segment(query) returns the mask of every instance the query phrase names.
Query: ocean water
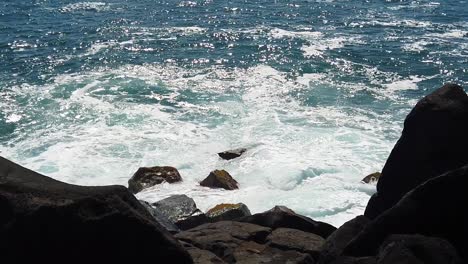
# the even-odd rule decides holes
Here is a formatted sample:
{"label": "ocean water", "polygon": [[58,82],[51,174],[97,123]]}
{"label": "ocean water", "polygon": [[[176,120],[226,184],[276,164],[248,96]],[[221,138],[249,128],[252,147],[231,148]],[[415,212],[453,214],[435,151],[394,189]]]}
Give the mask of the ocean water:
{"label": "ocean water", "polygon": [[[171,165],[178,168],[184,180],[177,184],[162,184],[138,194],[138,198],[152,202],[174,194],[184,193],[194,198],[202,211],[222,202],[243,202],[255,213],[281,204],[313,218],[338,225],[362,213],[376,186],[359,183],[368,174],[380,170],[401,132],[404,118],[418,99],[446,82],[455,82],[467,88],[468,36],[468,2],[464,0],[429,1],[293,0],[251,0],[247,1],[205,0],[132,0],[72,1],[44,0],[30,1],[0,0],[0,155],[59,180],[82,185],[125,184],[139,166]],[[197,184],[213,169],[227,169],[240,184],[240,190],[228,191],[202,188]],[[229,161],[220,160],[215,153],[237,147],[247,147],[248,151],[243,157]]]}

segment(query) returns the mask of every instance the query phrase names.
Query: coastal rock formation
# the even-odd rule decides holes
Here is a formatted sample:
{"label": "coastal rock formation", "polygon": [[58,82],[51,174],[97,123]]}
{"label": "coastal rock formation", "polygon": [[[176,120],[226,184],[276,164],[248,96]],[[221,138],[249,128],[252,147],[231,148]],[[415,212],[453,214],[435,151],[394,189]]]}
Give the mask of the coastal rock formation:
{"label": "coastal rock formation", "polygon": [[269,245],[276,248],[288,250],[292,250],[310,254],[314,259],[317,259],[319,253],[325,242],[325,240],[320,236],[310,233],[305,232],[300,230],[288,228],[277,228],[268,236],[266,240]]}
{"label": "coastal rock formation", "polygon": [[156,259],[163,263],[193,263],[190,255],[162,226],[158,224],[140,202],[124,186],[111,186],[89,187],[67,184],[39,174],[0,157],[0,249],[3,263],[31,263],[32,258],[36,263],[84,263],[95,262],[104,263],[128,261],[143,263],[149,259]]}
{"label": "coastal rock formation", "polygon": [[381,174],[380,172],[376,172],[371,174],[370,174],[363,178],[361,181],[365,183],[374,183],[378,182],[379,178],[380,178]]}
{"label": "coastal rock formation", "polygon": [[245,148],[238,148],[240,149],[235,149],[222,152],[218,153],[219,157],[223,158],[221,159],[230,160],[239,157],[248,150]]}
{"label": "coastal rock formation", "polygon": [[347,246],[344,251],[344,255],[353,256],[373,256],[377,254],[379,248],[388,236],[394,234],[420,234],[425,236],[443,238],[453,245],[465,262],[468,261],[468,195],[466,195],[466,190],[468,186],[468,165],[432,179],[419,186],[410,192],[394,206],[366,225],[362,231]]}
{"label": "coastal rock formation", "polygon": [[251,215],[250,211],[246,205],[242,203],[237,203],[239,204],[219,204],[212,208],[206,212],[206,215],[210,222],[224,221],[229,220],[234,220],[234,219],[246,216],[250,216]]}
{"label": "coastal rock formation", "polygon": [[165,182],[172,183],[181,181],[182,179],[179,173],[176,168],[167,166],[156,166],[154,167],[140,167],[131,178],[128,182],[128,188],[131,192],[135,194],[146,188]]}
{"label": "coastal rock formation", "polygon": [[[307,240],[300,240],[311,238],[305,233],[298,230],[294,231],[297,236],[292,236],[290,232],[280,230],[276,234],[272,235],[272,229],[252,224],[232,221],[220,221],[220,222],[205,224],[189,230],[181,232],[174,237],[201,250],[208,250],[227,263],[295,263],[314,264],[312,256],[307,251],[314,252],[318,249],[319,243],[309,245]],[[199,259],[195,254],[194,259]],[[315,236],[314,239],[320,239]],[[298,236],[297,232],[301,232]]]}
{"label": "coastal rock formation", "polygon": [[425,181],[448,171],[461,167],[468,162],[468,110],[468,97],[461,86],[453,84],[447,84],[420,100],[406,118],[402,134],[386,162],[377,186],[377,192],[370,200],[365,212],[366,216],[373,219],[394,205],[409,191]]}
{"label": "coastal rock formation", "polygon": [[210,173],[208,177],[203,180],[200,184],[202,186],[213,188],[222,188],[227,190],[231,190],[238,189],[238,184],[227,171],[223,170],[215,170]]}
{"label": "coastal rock formation", "polygon": [[245,222],[267,227],[275,229],[280,227],[297,229],[306,232],[316,234],[324,238],[326,238],[337,229],[329,224],[313,220],[305,216],[297,214],[292,210],[286,207],[282,206],[275,206],[275,207],[265,212],[256,214],[249,216],[243,217],[236,219],[236,221]]}
{"label": "coastal rock formation", "polygon": [[176,233],[180,231],[178,227],[171,221],[170,221],[168,217],[152,206],[148,202],[140,200],[140,202],[148,211],[158,223],[162,226],[168,231],[172,233]]}
{"label": "coastal rock formation", "polygon": [[152,204],[155,210],[159,212],[169,219],[169,221],[181,229],[184,230],[194,227],[207,222],[208,220],[206,216],[197,208],[195,201],[191,198],[185,195],[174,195],[159,201]]}

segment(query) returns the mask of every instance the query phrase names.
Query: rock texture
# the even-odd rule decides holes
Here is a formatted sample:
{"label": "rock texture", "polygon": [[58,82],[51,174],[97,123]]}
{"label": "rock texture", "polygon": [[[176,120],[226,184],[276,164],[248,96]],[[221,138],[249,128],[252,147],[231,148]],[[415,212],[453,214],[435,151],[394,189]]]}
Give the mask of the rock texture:
{"label": "rock texture", "polygon": [[405,119],[402,135],[393,149],[382,171],[382,175],[377,185],[377,192],[369,202],[365,212],[366,216],[373,219],[394,205],[409,191],[427,180],[468,163],[468,112],[468,97],[461,86],[453,84],[448,84],[421,99]]}
{"label": "rock texture", "polygon": [[230,160],[239,157],[248,150],[245,148],[238,148],[240,149],[235,149],[222,152],[218,153],[219,157],[223,158],[221,159]]}
{"label": "rock texture", "polygon": [[149,259],[156,259],[162,263],[192,263],[191,257],[171,235],[158,224],[138,200],[124,186],[85,187],[63,183],[31,171],[0,157],[0,252],[2,252],[2,263],[58,263],[104,263],[129,261],[142,263]]}
{"label": "rock texture", "polygon": [[380,172],[376,172],[371,174],[370,174],[363,178],[361,181],[365,183],[374,183],[378,182],[379,178],[380,178],[381,174]]}
{"label": "rock texture", "polygon": [[277,228],[267,237],[267,241],[271,247],[288,250],[292,250],[310,254],[315,260],[318,257],[319,253],[325,242],[325,240],[320,236],[295,229],[285,228]]}
{"label": "rock texture", "polygon": [[203,180],[200,184],[202,186],[213,188],[222,188],[227,190],[231,190],[238,189],[238,184],[227,171],[223,170],[215,170],[210,173],[208,177]]}
{"label": "rock texture", "polygon": [[131,192],[135,194],[146,188],[165,182],[172,183],[181,181],[182,179],[179,173],[176,168],[167,166],[156,166],[154,167],[142,167],[138,169],[128,182],[128,188]]}
{"label": "rock texture", "polygon": [[409,193],[393,207],[385,212],[365,226],[362,232],[354,238],[344,251],[344,255],[355,256],[372,256],[377,254],[378,249],[389,235],[394,234],[420,234],[426,236],[443,238],[453,245],[466,263],[468,259],[468,195],[465,194],[468,187],[468,165],[452,171],[430,180],[419,186]]}
{"label": "rock texture", "polygon": [[210,222],[224,221],[229,220],[233,220],[242,217],[251,215],[250,211],[246,205],[242,203],[237,203],[239,204],[219,204],[212,208],[206,212],[206,215]]}
{"label": "rock texture", "polygon": [[275,229],[280,227],[297,229],[306,232],[316,234],[324,238],[326,238],[332,233],[336,230],[336,228],[326,223],[315,221],[307,217],[297,214],[289,208],[282,206],[277,206],[265,212],[256,214],[250,216],[242,217],[235,220],[237,221],[250,223]]}
{"label": "rock texture", "polygon": [[152,204],[155,210],[159,212],[169,219],[169,221],[175,225],[179,228],[183,230],[189,229],[204,223],[208,221],[207,217],[197,208],[195,201],[191,198],[185,195],[174,195],[167,198]]}
{"label": "rock texture", "polygon": [[[296,263],[313,264],[314,260],[310,254],[304,252],[308,251],[315,252],[316,248],[310,245],[304,240],[299,240],[309,238],[304,232],[297,230],[294,232],[300,232],[300,236],[294,237],[287,231],[280,231],[272,235],[272,229],[252,224],[232,221],[220,221],[220,222],[205,224],[189,230],[177,234],[176,238],[201,250],[212,252],[227,263]],[[315,236],[314,239],[321,239]],[[318,246],[318,243],[313,245]]]}
{"label": "rock texture", "polygon": [[180,231],[178,227],[165,215],[155,208],[152,205],[145,201],[140,200],[140,202],[148,211],[158,223],[162,226],[168,231],[172,233],[176,233]]}

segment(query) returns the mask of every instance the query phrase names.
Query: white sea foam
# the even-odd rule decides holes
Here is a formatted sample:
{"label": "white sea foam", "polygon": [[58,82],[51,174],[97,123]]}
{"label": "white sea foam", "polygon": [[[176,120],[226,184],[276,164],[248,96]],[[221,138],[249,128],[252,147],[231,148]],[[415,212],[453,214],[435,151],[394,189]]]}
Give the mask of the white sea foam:
{"label": "white sea foam", "polygon": [[[177,193],[184,193],[194,198],[200,208],[205,210],[221,202],[245,202],[254,213],[268,209],[277,204],[285,205],[301,213],[338,225],[362,212],[375,186],[364,186],[359,182],[363,176],[380,169],[393,143],[382,131],[392,130],[398,133],[400,125],[379,114],[374,117],[366,111],[347,111],[339,105],[306,107],[288,94],[313,89],[325,89],[326,75],[310,74],[294,80],[274,68],[264,65],[246,69],[227,70],[215,67],[208,70],[186,69],[168,65],[130,65],[116,69],[104,69],[88,73],[58,76],[52,85],[14,88],[17,93],[36,93],[36,97],[47,97],[58,105],[42,115],[50,125],[40,130],[25,130],[28,135],[24,140],[4,145],[1,150],[2,154],[30,168],[67,182],[86,185],[125,184],[138,166],[170,165],[178,168],[185,181],[175,184],[162,184],[138,194],[138,198],[155,201]],[[213,169],[226,169],[239,181],[241,188],[235,191],[216,190],[200,187],[198,183]],[[132,79],[145,83],[145,87],[164,87],[165,92],[155,89],[146,94],[146,98],[155,98],[173,105],[155,103],[134,103],[120,99],[133,84]],[[243,157],[230,161],[220,160],[215,153],[228,149],[244,146],[249,149]],[[79,85],[67,96],[53,97],[54,92]],[[192,101],[183,96],[187,91],[205,100]],[[337,89],[331,85],[328,89]]]}
{"label": "white sea foam", "polygon": [[109,10],[111,5],[103,2],[77,2],[79,3],[74,3],[66,5],[59,9],[60,12],[66,12],[85,11],[93,11],[97,12]]}

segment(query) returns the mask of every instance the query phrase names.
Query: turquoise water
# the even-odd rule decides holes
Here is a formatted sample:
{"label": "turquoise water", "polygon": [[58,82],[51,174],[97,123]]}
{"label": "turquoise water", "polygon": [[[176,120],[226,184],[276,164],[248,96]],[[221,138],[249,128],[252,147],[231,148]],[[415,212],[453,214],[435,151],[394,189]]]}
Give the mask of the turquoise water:
{"label": "turquoise water", "polygon": [[[281,204],[314,218],[338,225],[362,212],[376,186],[360,184],[360,178],[381,169],[402,128],[403,119],[418,99],[446,82],[455,82],[466,87],[468,82],[466,67],[468,59],[468,6],[467,1],[277,1],[161,1],[155,0],[82,2],[81,1],[0,1],[0,155],[60,180],[83,185],[124,184],[139,166],[172,165],[180,170],[185,182],[173,185],[163,184],[140,194],[139,198],[154,201],[175,193],[185,193],[194,198],[202,210],[222,202],[245,202],[254,213]],[[197,185],[211,170],[225,168],[240,182],[241,190],[231,192],[201,188]],[[227,162],[218,159],[216,152],[238,147],[250,148],[244,157]]]}

